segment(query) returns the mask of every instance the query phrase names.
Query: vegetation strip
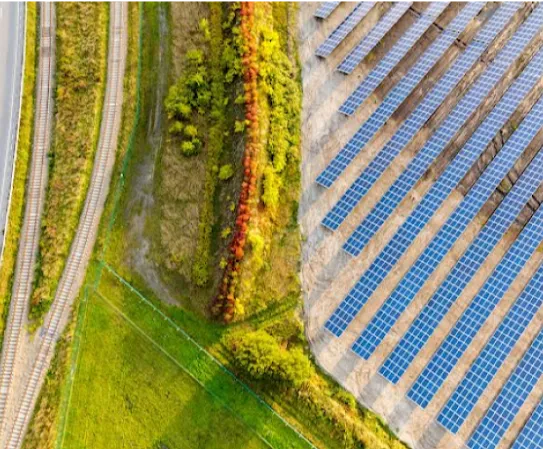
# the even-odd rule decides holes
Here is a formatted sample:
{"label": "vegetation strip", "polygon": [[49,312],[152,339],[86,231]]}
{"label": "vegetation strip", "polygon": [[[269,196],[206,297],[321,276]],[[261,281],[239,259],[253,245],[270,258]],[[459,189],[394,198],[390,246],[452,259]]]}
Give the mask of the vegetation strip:
{"label": "vegetation strip", "polygon": [[53,110],[52,103],[53,68],[55,53],[54,43],[50,36],[50,32],[54,27],[54,8],[52,4],[46,4],[40,9],[38,78],[33,81],[37,84],[35,106],[31,161],[27,171],[27,189],[25,196],[24,214],[17,254],[8,319],[2,351],[0,373],[0,420],[2,424],[2,437],[10,416],[6,414],[6,408],[13,399],[13,383],[19,376],[16,370],[17,353],[21,353],[21,334],[24,330],[25,319],[28,312],[28,304],[33,285],[33,269],[36,259],[41,221],[41,213],[47,177],[47,154],[50,143],[50,132]]}
{"label": "vegetation strip", "polygon": [[256,40],[254,34],[254,6],[252,2],[241,2],[241,31],[243,39],[243,56],[242,61],[244,89],[245,115],[249,130],[243,161],[243,178],[242,187],[237,208],[237,214],[234,236],[230,245],[230,253],[220,286],[219,292],[212,305],[212,310],[215,315],[221,316],[224,321],[228,323],[234,318],[236,288],[239,281],[239,273],[246,243],[248,225],[251,214],[250,203],[254,201],[256,189],[256,173],[257,163],[256,159],[259,145],[258,101],[257,78],[258,74]]}
{"label": "vegetation strip", "polygon": [[81,213],[90,179],[99,134],[103,97],[105,88],[108,29],[108,5],[104,3],[59,3],[57,7],[57,24],[56,111],[53,144],[51,152],[49,181],[46,202],[42,220],[43,226],[35,285],[29,314],[35,328],[40,325],[51,304],[66,261]]}
{"label": "vegetation strip", "polygon": [[29,1],[26,5],[26,32],[24,78],[20,121],[14,175],[8,219],[7,233],[5,238],[2,262],[0,266],[0,334],[3,338],[5,323],[8,314],[19,241],[23,219],[25,200],[26,183],[29,170],[32,147],[32,139],[34,124],[34,98],[37,64],[37,29],[38,25],[37,16],[37,4]]}

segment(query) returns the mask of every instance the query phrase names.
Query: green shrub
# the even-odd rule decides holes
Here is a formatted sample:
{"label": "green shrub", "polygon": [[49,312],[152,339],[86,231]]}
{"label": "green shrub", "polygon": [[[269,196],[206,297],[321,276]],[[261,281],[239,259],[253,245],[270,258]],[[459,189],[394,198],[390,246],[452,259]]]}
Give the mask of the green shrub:
{"label": "green shrub", "polygon": [[176,135],[180,135],[183,133],[184,127],[182,123],[182,122],[175,120],[169,128],[169,132],[172,134]]}
{"label": "green shrub", "polygon": [[357,402],[354,396],[350,393],[343,389],[344,388],[339,387],[333,396],[336,399],[340,402],[344,404],[349,409],[353,411],[357,409]]}
{"label": "green shrub", "polygon": [[272,166],[267,166],[264,171],[263,192],[262,199],[265,205],[272,210],[276,208],[279,202],[279,198],[281,185],[281,179],[275,171]]}
{"label": "green shrub", "polygon": [[198,115],[203,118],[209,106],[211,99],[210,81],[208,71],[205,62],[205,56],[202,50],[189,50],[186,55],[186,69],[183,75],[175,84],[170,87],[165,103],[165,108],[169,117],[173,122],[168,129],[171,135],[186,138],[180,144],[181,153],[185,156],[190,157],[199,154],[202,146],[201,140],[197,139],[198,129],[194,123]]}
{"label": "green shrub", "polygon": [[222,165],[219,171],[219,178],[221,181],[225,181],[229,179],[233,176],[234,172],[233,168],[231,164]]}
{"label": "green shrub", "polygon": [[198,154],[198,149],[195,144],[191,141],[183,141],[181,145],[181,150],[182,154],[188,157]]}
{"label": "green shrub", "polygon": [[300,386],[312,376],[313,372],[313,368],[310,361],[300,348],[293,348],[284,352],[282,367],[282,377],[289,383],[296,387]]}
{"label": "green shrub", "polygon": [[190,138],[193,138],[197,136],[198,135],[198,131],[196,127],[196,126],[188,124],[184,129],[184,135]]}
{"label": "green shrub", "polygon": [[254,379],[265,380],[272,380],[287,384],[289,386],[299,387],[311,377],[313,373],[313,369],[309,360],[302,350],[298,348],[289,350],[283,349],[275,338],[263,330],[258,330],[246,334],[237,341],[234,346],[234,355],[236,363]]}

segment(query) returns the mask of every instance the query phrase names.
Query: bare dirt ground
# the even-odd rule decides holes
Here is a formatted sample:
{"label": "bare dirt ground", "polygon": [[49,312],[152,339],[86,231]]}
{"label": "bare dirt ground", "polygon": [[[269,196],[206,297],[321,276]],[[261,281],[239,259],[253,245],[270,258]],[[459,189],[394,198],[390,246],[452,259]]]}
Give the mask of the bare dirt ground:
{"label": "bare dirt ground", "polygon": [[[354,354],[350,348],[360,333],[431,239],[458,205],[483,170],[497,153],[542,92],[543,84],[539,83],[525,103],[520,106],[507,125],[488,147],[477,163],[416,239],[393,270],[340,338],[334,337],[322,327],[326,321],[483,119],[524,66],[517,62],[442,154],[359,256],[354,259],[344,252],[341,246],[456,104],[461,95],[484,70],[522,20],[528,8],[518,14],[500,38],[495,41],[449,96],[413,140],[392,163],[336,232],[329,232],[319,222],[393,134],[430,88],[446,70],[473,37],[486,15],[496,5],[488,5],[479,18],[473,22],[375,137],[355,159],[334,186],[327,190],[315,184],[315,178],[376,108],[383,98],[439,33],[439,29],[454,17],[458,4],[451,5],[401,62],[396,69],[353,116],[346,117],[337,112],[340,105],[413,21],[416,13],[411,11],[388,33],[373,55],[369,57],[349,76],[342,75],[334,69],[384,12],[381,6],[373,10],[325,61],[314,56],[314,51],[354,6],[343,2],[327,20],[321,21],[312,17],[318,3],[305,3],[300,6],[299,29],[304,98],[303,103],[303,129],[302,198],[299,217],[304,238],[302,268],[306,332],[318,363],[349,390],[366,406],[384,417],[396,433],[412,447],[448,449],[461,448],[493,398],[530,342],[529,334],[523,337],[502,369],[477,406],[469,423],[455,436],[446,433],[435,420],[442,406],[543,258],[541,252],[537,252],[523,270],[500,305],[479,334],[480,338],[459,362],[428,409],[419,409],[404,396],[435,350],[514,240],[543,197],[540,191],[520,216],[516,225],[501,241],[399,383],[393,386],[377,374],[377,370],[421,309],[472,241],[543,142],[542,135],[538,136],[509,175],[442,262],[369,361],[365,361]],[[539,38],[527,52],[532,54],[542,45]],[[416,2],[411,9],[419,11],[427,6]]]}

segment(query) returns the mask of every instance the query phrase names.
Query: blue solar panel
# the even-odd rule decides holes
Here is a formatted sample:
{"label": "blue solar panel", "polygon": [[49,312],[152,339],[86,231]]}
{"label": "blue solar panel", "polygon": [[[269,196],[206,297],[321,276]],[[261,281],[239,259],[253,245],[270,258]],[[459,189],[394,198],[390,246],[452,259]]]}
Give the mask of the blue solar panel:
{"label": "blue solar panel", "polygon": [[483,7],[485,3],[473,2],[464,7],[447,28],[431,45],[417,62],[391,91],[377,109],[340,151],[324,171],[318,176],[316,181],[324,187],[330,187],[363,147],[372,139],[375,134],[390,117],[395,110],[408,96],[456,39],[459,33],[451,30],[466,27],[471,20]]}
{"label": "blue solar panel", "polygon": [[397,383],[418,353],[426,343],[434,331],[462,291],[503,236],[522,208],[543,179],[543,175],[539,173],[543,164],[543,152],[541,152],[532,163],[525,173],[519,180],[455,266],[412,324],[380,369],[380,373],[391,382]]}
{"label": "blue solar panel", "polygon": [[[388,53],[381,59],[377,65],[351,95],[350,98],[363,98],[362,103],[401,60],[441,13],[442,13],[450,2],[434,2],[423,12],[416,21],[401,37]],[[355,67],[350,64],[342,64],[336,69],[345,74],[350,74]]]}
{"label": "blue solar panel", "polygon": [[329,17],[331,13],[335,10],[340,3],[339,1],[333,1],[331,2],[323,2],[314,14],[314,16],[321,19],[325,19]]}
{"label": "blue solar panel", "polygon": [[338,68],[338,70],[344,73],[350,73],[371,51],[381,40],[385,35],[399,20],[403,15],[411,6],[413,2],[400,2],[392,6],[378,23],[360,42],[346,57],[342,62]]}
{"label": "blue solar panel", "polygon": [[450,142],[475,110],[491,91],[508,69],[510,64],[518,58],[531,39],[542,29],[543,15],[543,8],[537,8],[524,24],[519,29],[490,65],[458,103],[453,110],[409,164],[360,225],[356,229],[344,245],[344,249],[353,256],[357,256],[398,205],[426,171],[435,159]]}
{"label": "blue solar panel", "polygon": [[332,53],[332,52],[367,14],[375,4],[375,2],[360,2],[346,18],[331,34],[316,51],[316,55],[322,57],[326,57]]}
{"label": "blue solar panel", "polygon": [[[332,230],[336,230],[366,194],[400,152],[414,137],[454,88],[477,61],[488,45],[475,40],[467,48],[409,116],[392,138],[370,163],[357,179],[324,218],[322,224]],[[476,37],[488,41],[497,36],[518,9],[518,5],[504,4],[478,33]]]}
{"label": "blue solar panel", "polygon": [[[533,124],[538,122],[537,114],[543,113],[543,104],[541,100],[479,179],[466,198],[457,208],[432,242],[401,281],[402,289],[396,288],[387,302],[399,308],[398,301],[406,307],[410,298],[414,298],[424,283],[485,202],[525,148],[525,135],[530,134]],[[435,210],[433,202],[443,201],[444,194],[449,174],[454,177],[453,171],[456,166],[453,160],[451,166],[431,189],[393,238],[343,301],[326,324],[326,328],[338,336],[342,334],[358,312],[370,297],[413,240],[412,236],[419,232]],[[482,143],[484,149],[489,138],[493,136],[483,136],[485,128],[480,127],[481,131],[477,130],[473,137],[484,139]],[[509,90],[504,101],[511,101],[513,108],[519,101],[514,99],[516,90]],[[403,373],[400,367],[406,368],[411,361],[403,353],[401,359],[406,359],[406,364],[394,367],[394,372]],[[470,145],[466,144],[455,160],[464,156],[474,142],[470,138]],[[523,74],[521,80],[526,82],[528,88],[534,84]],[[539,53],[530,65],[532,69],[540,57]],[[411,293],[403,298],[405,290]],[[524,73],[533,73],[527,69]],[[488,118],[494,118],[494,112]],[[390,381],[395,377],[391,374]],[[505,104],[500,102],[501,108]]]}
{"label": "blue solar panel", "polygon": [[[484,184],[477,185],[460,207],[455,212],[436,236],[432,242],[411,268],[359,337],[353,347],[354,351],[362,357],[369,358],[394,324],[401,314],[416,296],[424,284],[486,200],[501,178],[496,177],[489,180],[481,177]],[[467,258],[462,259],[462,265],[455,269],[454,273],[455,277],[446,285],[438,291],[439,295],[428,305],[420,319],[415,322],[413,330],[402,343],[402,349],[407,349],[404,345],[411,342],[409,358],[402,360],[394,359],[398,364],[393,366],[391,374],[384,369],[385,376],[396,382],[409,365],[439,321],[437,321],[446,310],[447,305],[450,307],[469,280],[469,272],[464,271],[465,267],[472,268],[471,264],[476,260],[480,265],[484,260],[479,260],[479,255],[475,252],[470,251]],[[505,206],[513,211],[514,205],[518,210],[525,204],[520,201],[513,205],[509,204],[516,199],[512,199]],[[533,192],[539,183],[530,179]],[[516,159],[506,157],[510,167]],[[491,228],[485,231],[489,234],[495,231]],[[523,193],[525,197],[529,197],[530,191]],[[475,196],[480,196],[476,200],[468,201]],[[504,214],[509,211],[504,209],[500,212]],[[478,242],[482,247],[487,242]],[[432,320],[427,323],[426,319]],[[543,161],[540,157],[539,162]]]}
{"label": "blue solar panel", "polygon": [[[541,266],[526,288],[518,298],[498,328],[470,368],[468,372],[446,404],[438,417],[438,422],[455,434],[463,424],[486,388],[508,356],[518,340],[543,303],[543,266]],[[539,218],[539,226],[543,228],[543,219]],[[543,211],[540,207],[538,215],[543,216]],[[541,163],[537,168],[541,173]],[[543,175],[538,177],[543,180]],[[537,216],[532,220],[538,220]]]}
{"label": "blue solar panel", "polygon": [[539,449],[543,448],[543,402],[542,400],[519,434],[511,449]]}
{"label": "blue solar panel", "polygon": [[[518,412],[531,392],[543,373],[543,332],[540,332],[513,372],[470,438],[467,445],[470,449],[492,449],[496,447],[515,418]],[[540,449],[541,446],[528,446],[531,449]],[[541,440],[541,434],[536,438]]]}
{"label": "blue solar panel", "polygon": [[[543,210],[538,210],[525,228],[464,312],[411,388],[407,396],[422,407],[426,407],[454,367],[458,360],[469,346],[486,320],[490,315],[513,282],[521,270],[543,239]],[[539,126],[543,126],[543,122]]]}

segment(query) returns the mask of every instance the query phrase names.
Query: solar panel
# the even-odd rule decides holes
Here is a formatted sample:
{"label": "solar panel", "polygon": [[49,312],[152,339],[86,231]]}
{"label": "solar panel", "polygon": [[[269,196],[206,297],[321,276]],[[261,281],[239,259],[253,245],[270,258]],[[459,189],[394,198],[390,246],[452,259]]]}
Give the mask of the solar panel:
{"label": "solar panel", "polygon": [[508,69],[510,64],[518,58],[531,39],[537,34],[542,27],[543,17],[543,8],[537,8],[524,24],[519,29],[486,70],[475,82],[471,88],[457,104],[441,125],[434,133],[372,210],[355,230],[344,245],[344,249],[350,254],[354,256],[358,255],[411,189],[415,185],[438,156],[446,147],[481,103],[488,95]]}
{"label": "solar panel", "polygon": [[[475,216],[483,206],[494,190],[519,157],[522,150],[530,142],[520,138],[513,140],[520,146],[514,150],[506,146],[498,156],[483,174],[464,200],[447,221],[434,238],[430,244],[419,257],[406,274],[354,344],[353,350],[362,357],[368,359],[402,313],[416,296],[424,284]],[[457,286],[453,284],[448,294],[455,297],[446,296],[450,301],[454,301],[458,293]],[[537,109],[543,113],[543,106]],[[406,365],[402,364],[402,368],[406,370]],[[421,348],[415,346],[415,351]],[[429,330],[431,325],[427,323]]]}
{"label": "solar panel", "polygon": [[317,18],[324,19],[325,19],[329,17],[331,13],[335,10],[340,3],[339,1],[334,1],[332,2],[323,2],[313,15]]}
{"label": "solar panel", "polygon": [[448,30],[452,28],[466,27],[471,20],[483,7],[485,3],[477,2],[467,4],[455,18],[444,32],[434,41],[417,62],[406,74],[398,84],[392,89],[378,108],[361,127],[350,140],[339,152],[323,172],[317,177],[316,182],[325,187],[329,188],[359,152],[373,137],[380,128],[390,117],[399,105],[403,102],[450,46],[456,39],[459,33]]}
{"label": "solar panel", "polygon": [[525,203],[543,180],[543,176],[538,173],[543,163],[543,152],[541,152],[509,193],[444,281],[411,325],[409,329],[389,356],[381,368],[380,373],[391,382],[397,383],[456,300],[458,296],[466,286],[513,222]]}
{"label": "solar panel", "polygon": [[[540,332],[515,369],[468,441],[467,446],[471,449],[491,449],[496,447],[515,418],[519,410],[540,378],[543,372],[543,332]],[[542,446],[527,446],[531,449],[538,449]]]}
{"label": "solar panel", "polygon": [[543,214],[538,211],[503,258],[472,301],[463,313],[408,392],[408,397],[422,407],[426,407],[445,380],[459,359],[471,343],[482,326],[513,282],[521,270],[543,239]]}
{"label": "solar panel", "polygon": [[511,448],[512,449],[539,449],[543,447],[543,402],[542,400],[519,434]]}
{"label": "solar panel", "polygon": [[[494,377],[512,350],[518,340],[538,311],[543,303],[543,264],[513,305],[500,325],[479,355],[438,416],[438,422],[455,434],[463,424],[490,382]],[[541,171],[541,165],[537,168]]]}
{"label": "solar panel", "polygon": [[[445,10],[450,2],[434,2],[419,16],[415,22],[401,37],[385,56],[381,59],[377,65],[351,95],[357,98],[363,98],[362,103],[384,79],[401,60],[441,13]],[[336,69],[345,74],[350,74],[355,67],[343,63]]]}
{"label": "solar panel", "polygon": [[375,2],[360,2],[346,18],[331,34],[316,51],[316,55],[324,58],[330,55],[332,52],[367,14],[375,4]]}
{"label": "solar panel", "polygon": [[338,68],[339,71],[344,72],[351,72],[371,51],[381,40],[385,35],[399,20],[411,6],[413,2],[401,2],[393,5],[378,23],[360,42],[346,57],[342,62]]}
{"label": "solar panel", "polygon": [[[543,72],[543,48],[537,54],[506,92],[504,96],[474,133],[444,172],[432,187],[367,270],[325,326],[336,335],[340,335],[395,265],[422,229],[447,198],[449,193],[462,178],[488,144],[518,106],[524,97],[539,80]],[[419,332],[419,327],[426,328],[426,318],[421,321],[416,320],[413,329],[409,331],[388,359],[381,373],[392,382],[397,382],[416,354],[425,334]],[[485,197],[481,195],[478,204],[482,205]],[[487,188],[486,195],[493,190]],[[505,167],[497,175],[504,173]],[[504,153],[498,160],[506,157]],[[481,188],[474,185],[474,189]]]}
{"label": "solar panel", "polygon": [[[448,96],[477,61],[488,45],[473,41],[419,104],[385,146],[376,156],[323,219],[322,224],[332,230],[336,230],[343,222],[405,146],[410,142],[441,104],[444,98]],[[496,37],[518,9],[518,5],[504,4],[477,34],[480,39],[491,37]]]}

